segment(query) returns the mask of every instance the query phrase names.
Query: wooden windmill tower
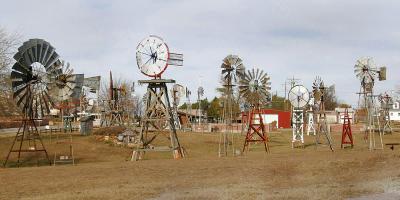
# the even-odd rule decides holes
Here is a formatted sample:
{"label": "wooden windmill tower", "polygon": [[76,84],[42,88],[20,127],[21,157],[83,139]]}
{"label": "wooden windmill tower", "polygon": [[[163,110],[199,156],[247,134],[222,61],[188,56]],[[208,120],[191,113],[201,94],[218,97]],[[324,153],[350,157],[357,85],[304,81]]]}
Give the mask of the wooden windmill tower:
{"label": "wooden windmill tower", "polygon": [[249,143],[260,142],[264,143],[265,150],[268,154],[269,151],[268,140],[267,130],[266,132],[261,110],[261,106],[271,101],[270,86],[271,83],[269,82],[270,78],[263,70],[255,69],[250,70],[252,71],[248,70],[244,75],[240,82],[239,88],[240,96],[246,100],[251,106],[251,108],[248,112],[248,120],[247,131],[245,140],[243,148],[243,152],[249,149]]}
{"label": "wooden windmill tower", "polygon": [[109,126],[117,125],[121,126],[124,124],[123,119],[123,112],[124,112],[122,104],[122,98],[126,93],[126,89],[123,85],[118,87],[114,86],[114,83],[112,77],[112,73],[110,70],[109,96],[110,118],[109,122],[110,122]]}
{"label": "wooden windmill tower", "polygon": [[[145,152],[154,151],[171,151],[175,159],[184,157],[183,150],[179,142],[174,120],[173,113],[168,95],[167,83],[175,83],[175,80],[169,79],[161,79],[162,73],[166,70],[169,65],[174,65],[183,66],[183,55],[181,54],[170,53],[167,45],[159,36],[149,36],[140,42],[136,50],[137,65],[143,74],[154,79],[148,80],[139,80],[139,84],[147,84],[146,107],[144,115],[142,118],[141,129],[139,137],[140,143],[136,149],[132,154],[132,160],[138,160],[143,158]],[[170,146],[162,147],[152,147],[151,143],[161,134],[165,135],[170,142]],[[166,126],[168,126],[168,130],[165,130]],[[151,128],[154,132],[150,133]]]}

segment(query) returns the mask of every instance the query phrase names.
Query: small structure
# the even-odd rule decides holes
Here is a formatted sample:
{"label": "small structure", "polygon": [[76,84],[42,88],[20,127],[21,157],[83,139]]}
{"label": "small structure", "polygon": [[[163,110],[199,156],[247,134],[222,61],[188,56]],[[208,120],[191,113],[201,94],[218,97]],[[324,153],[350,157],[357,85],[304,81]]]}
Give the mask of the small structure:
{"label": "small structure", "polygon": [[81,117],[79,121],[80,121],[80,131],[81,135],[87,136],[88,134],[89,136],[93,128],[93,122],[95,117],[91,115],[89,116],[87,116]]}
{"label": "small structure", "polygon": [[392,108],[389,110],[390,120],[393,121],[400,121],[400,103],[399,101],[395,101],[393,104]]}
{"label": "small structure", "polygon": [[[291,115],[290,111],[286,111],[273,109],[260,109],[260,113],[261,113],[264,124],[273,124],[271,123],[276,122],[275,125],[276,126],[271,128],[291,128]],[[248,112],[242,112],[242,114],[241,119],[242,123],[247,123],[248,116]]]}

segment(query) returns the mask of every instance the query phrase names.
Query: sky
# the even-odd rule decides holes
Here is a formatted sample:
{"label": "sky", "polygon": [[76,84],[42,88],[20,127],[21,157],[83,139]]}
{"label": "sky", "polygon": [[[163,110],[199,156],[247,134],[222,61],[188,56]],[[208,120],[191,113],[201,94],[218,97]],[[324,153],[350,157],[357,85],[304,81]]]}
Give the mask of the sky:
{"label": "sky", "polygon": [[[220,68],[223,58],[230,54],[236,54],[241,58],[247,69],[261,68],[271,76],[272,92],[284,97],[284,83],[290,78],[300,79],[299,83],[304,85],[310,90],[315,77],[320,76],[327,85],[335,84],[338,100],[357,106],[360,82],[353,73],[356,60],[367,56],[372,57],[377,65],[387,67],[387,80],[375,84],[376,93],[394,90],[400,83],[400,25],[400,1],[343,0],[329,1],[324,0],[302,1],[281,0],[277,1],[258,0],[212,0],[192,1],[174,0],[166,1],[158,0],[132,1],[86,0],[35,0],[0,0],[0,26],[11,32],[16,32],[21,35],[23,41],[33,38],[41,38],[52,44],[61,58],[71,63],[76,73],[84,73],[86,77],[98,75],[107,80],[110,69],[114,76],[133,81],[149,79],[138,70],[135,54],[137,44],[144,38],[150,35],[157,35],[163,38],[172,52],[184,54],[184,67],[169,66],[162,78],[174,79],[191,90],[194,95],[199,85],[205,89],[205,96],[210,99],[217,95],[215,88],[219,87]],[[136,89],[143,94],[145,86]],[[196,98],[193,94],[192,101]]]}

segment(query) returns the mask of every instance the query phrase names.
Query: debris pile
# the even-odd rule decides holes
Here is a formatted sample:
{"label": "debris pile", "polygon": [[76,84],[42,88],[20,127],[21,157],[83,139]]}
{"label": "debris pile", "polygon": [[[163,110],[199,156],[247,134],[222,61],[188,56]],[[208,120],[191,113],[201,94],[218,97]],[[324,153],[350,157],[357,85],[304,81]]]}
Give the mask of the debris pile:
{"label": "debris pile", "polygon": [[129,128],[117,126],[113,127],[106,127],[100,128],[94,131],[94,135],[96,135],[96,140],[99,141],[110,143],[114,145],[121,146],[135,147],[137,144],[139,140],[139,132],[135,130]]}

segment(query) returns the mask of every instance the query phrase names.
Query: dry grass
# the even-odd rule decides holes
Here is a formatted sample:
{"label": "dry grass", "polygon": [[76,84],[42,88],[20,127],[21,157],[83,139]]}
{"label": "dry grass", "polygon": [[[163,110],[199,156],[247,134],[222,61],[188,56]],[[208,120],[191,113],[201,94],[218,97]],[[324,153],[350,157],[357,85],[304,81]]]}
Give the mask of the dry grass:
{"label": "dry grass", "polygon": [[[131,153],[130,149],[112,146],[95,140],[94,136],[84,137],[78,136],[74,137],[75,149],[78,165],[32,167],[32,162],[24,164],[31,167],[15,168],[0,168],[0,198],[13,199],[341,199],[377,193],[400,191],[400,146],[393,151],[388,149],[384,150],[369,151],[360,134],[356,134],[356,145],[354,149],[339,149],[339,134],[334,134],[335,152],[330,152],[329,148],[321,145],[316,148],[313,144],[313,137],[306,136],[306,148],[290,149],[290,131],[270,132],[270,155],[263,152],[262,145],[251,145],[251,151],[242,156],[233,157],[231,152],[228,158],[217,158],[219,134],[180,133],[180,140],[188,153],[188,158],[180,160],[172,160],[170,152],[156,153],[147,153],[144,161],[136,162],[126,162]],[[8,150],[12,138],[0,138],[0,161],[2,162]],[[399,141],[400,137],[398,133],[385,136],[384,142]],[[50,153],[55,152],[55,145],[49,143],[49,138],[45,137],[45,143]],[[243,141],[243,135],[235,141],[236,149],[240,149]],[[166,144],[169,142],[160,135],[157,144]]]}

